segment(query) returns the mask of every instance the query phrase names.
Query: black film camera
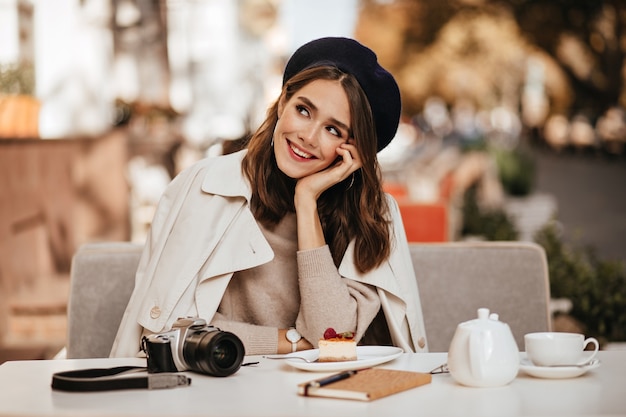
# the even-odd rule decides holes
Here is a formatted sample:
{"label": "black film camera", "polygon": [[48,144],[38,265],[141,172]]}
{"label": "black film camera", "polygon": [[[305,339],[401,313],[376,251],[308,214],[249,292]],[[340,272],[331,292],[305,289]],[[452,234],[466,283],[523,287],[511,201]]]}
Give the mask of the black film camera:
{"label": "black film camera", "polygon": [[240,367],[244,356],[245,350],[242,342],[235,334],[207,325],[205,319],[195,318],[180,318],[173,325],[171,330],[142,337],[142,348],[147,356],[148,373],[173,372],[189,370],[214,376],[224,377],[235,373]]}

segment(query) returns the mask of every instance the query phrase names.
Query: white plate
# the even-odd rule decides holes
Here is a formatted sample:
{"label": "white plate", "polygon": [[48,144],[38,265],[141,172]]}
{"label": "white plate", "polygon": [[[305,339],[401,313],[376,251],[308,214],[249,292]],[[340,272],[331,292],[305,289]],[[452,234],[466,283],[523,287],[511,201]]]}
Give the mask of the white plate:
{"label": "white plate", "polygon": [[588,365],[582,367],[572,366],[553,367],[537,366],[533,365],[529,359],[523,359],[520,364],[520,369],[532,376],[539,378],[559,379],[568,378],[572,378],[580,376],[593,369],[595,369],[600,366],[600,360],[594,360]]}
{"label": "white plate", "polygon": [[[294,358],[284,360],[285,363],[295,368],[307,371],[320,372],[338,372],[348,370],[367,368],[388,362],[396,358],[402,354],[403,350],[397,347],[383,346],[357,346],[357,361],[329,362],[317,362],[309,363]],[[306,358],[310,360],[316,360],[319,355],[319,349],[310,349],[312,350],[300,351],[285,356],[297,356]]]}

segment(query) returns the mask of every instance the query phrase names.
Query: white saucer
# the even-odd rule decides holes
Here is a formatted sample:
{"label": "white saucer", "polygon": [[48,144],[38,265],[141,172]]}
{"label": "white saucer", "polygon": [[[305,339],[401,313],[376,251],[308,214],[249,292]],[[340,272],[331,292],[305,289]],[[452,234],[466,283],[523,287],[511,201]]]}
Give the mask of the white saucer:
{"label": "white saucer", "polygon": [[[384,346],[357,346],[357,361],[331,362],[316,362],[308,363],[294,358],[285,360],[285,363],[295,368],[302,370],[316,372],[338,372],[348,370],[362,369],[382,364],[393,360],[400,356],[404,351],[398,347]],[[296,352],[288,355],[304,357],[310,360],[316,360],[319,355],[319,349],[312,349]]]}
{"label": "white saucer", "polygon": [[533,377],[542,378],[557,379],[572,378],[580,376],[591,370],[595,369],[600,366],[600,361],[596,359],[589,364],[581,367],[575,366],[562,366],[556,367],[534,366],[530,360],[525,358],[520,362],[520,369]]}

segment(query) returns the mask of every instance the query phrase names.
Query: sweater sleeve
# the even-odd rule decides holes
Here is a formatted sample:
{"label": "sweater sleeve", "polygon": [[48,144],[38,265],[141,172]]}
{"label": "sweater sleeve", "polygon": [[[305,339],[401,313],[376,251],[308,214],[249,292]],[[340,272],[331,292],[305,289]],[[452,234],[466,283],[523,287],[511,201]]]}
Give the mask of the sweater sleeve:
{"label": "sweater sleeve", "polygon": [[301,251],[297,252],[298,274],[301,301],[296,326],[301,334],[316,347],[326,328],[333,327],[337,332],[348,331],[354,331],[357,342],[361,338],[380,309],[380,301],[374,287],[341,277],[334,263],[328,245],[319,248]]}
{"label": "sweater sleeve", "polygon": [[254,325],[247,323],[229,320],[217,311],[210,324],[222,330],[231,332],[237,335],[241,340],[245,349],[246,355],[254,355],[276,353],[278,349],[278,330],[274,327]]}

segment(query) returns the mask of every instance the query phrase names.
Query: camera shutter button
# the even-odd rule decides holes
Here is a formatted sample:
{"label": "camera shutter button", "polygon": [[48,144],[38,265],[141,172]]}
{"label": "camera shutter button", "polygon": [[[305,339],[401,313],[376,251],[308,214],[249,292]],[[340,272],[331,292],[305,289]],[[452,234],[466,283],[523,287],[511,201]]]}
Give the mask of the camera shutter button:
{"label": "camera shutter button", "polygon": [[154,306],[150,311],[150,316],[152,319],[156,319],[160,317],[161,313],[161,311],[159,307],[158,306]]}

